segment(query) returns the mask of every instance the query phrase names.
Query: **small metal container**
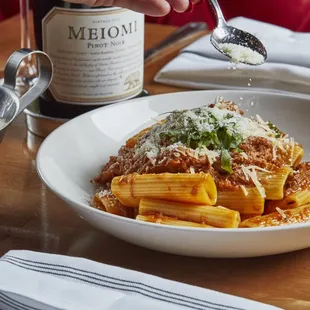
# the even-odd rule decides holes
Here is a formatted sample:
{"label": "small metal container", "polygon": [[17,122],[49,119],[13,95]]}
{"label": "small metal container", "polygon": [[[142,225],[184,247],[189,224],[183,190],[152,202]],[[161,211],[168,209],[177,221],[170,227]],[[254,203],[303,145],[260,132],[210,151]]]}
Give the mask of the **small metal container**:
{"label": "small metal container", "polygon": [[[43,138],[47,137],[50,133],[70,119],[57,118],[44,115],[40,112],[39,103],[35,101],[27,107],[24,111],[26,115],[26,120],[27,126],[29,131],[38,136]],[[144,97],[150,95],[147,90],[144,89],[139,97]]]}
{"label": "small metal container", "polygon": [[26,121],[28,130],[34,134],[38,136],[43,138],[47,137],[50,133],[60,126],[65,123],[68,119],[53,118],[53,117],[46,116],[40,113],[39,106],[38,108],[38,103],[35,101],[24,110],[24,112],[26,116]]}
{"label": "small metal container", "polygon": [[[5,67],[3,84],[0,88],[0,143],[5,135],[6,130],[19,114],[22,112],[44,92],[49,87],[53,74],[53,67],[52,62],[48,55],[43,52],[26,49],[22,49],[13,53],[8,60]],[[27,58],[36,55],[38,67],[38,76],[34,85],[26,91],[23,95],[19,97],[16,87],[16,77],[21,63]]]}

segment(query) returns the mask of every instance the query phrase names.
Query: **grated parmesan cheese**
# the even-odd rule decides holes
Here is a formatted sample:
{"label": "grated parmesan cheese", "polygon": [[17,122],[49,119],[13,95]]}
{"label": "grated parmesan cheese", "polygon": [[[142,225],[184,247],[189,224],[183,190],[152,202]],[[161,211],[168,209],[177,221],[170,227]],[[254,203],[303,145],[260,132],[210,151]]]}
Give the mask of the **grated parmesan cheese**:
{"label": "grated parmesan cheese", "polygon": [[228,43],[223,43],[219,44],[219,49],[225,54],[231,58],[231,62],[235,63],[244,62],[257,65],[265,63],[264,62],[264,56],[259,53],[256,51],[246,46],[238,45],[240,44]]}
{"label": "grated parmesan cheese", "polygon": [[250,165],[246,167],[249,169],[253,169],[251,170],[255,169],[259,171],[266,172],[266,173],[270,173],[270,171],[268,170],[255,165]]}
{"label": "grated parmesan cheese", "polygon": [[247,195],[249,194],[245,186],[243,185],[240,186],[240,187],[242,191],[245,196],[249,196]]}
{"label": "grated parmesan cheese", "polygon": [[195,170],[194,167],[191,166],[189,169],[191,174],[195,174]]}
{"label": "grated parmesan cheese", "polygon": [[[191,137],[193,130],[198,136],[211,137],[218,133],[218,129],[225,128],[229,135],[239,137],[240,141],[244,141],[250,137],[261,137],[271,142],[273,148],[272,153],[273,159],[276,159],[277,153],[277,149],[287,152],[288,148],[291,147],[291,157],[293,161],[294,149],[294,139],[287,136],[279,138],[275,129],[269,127],[265,121],[258,115],[252,118],[243,116],[235,110],[231,111],[228,107],[226,102],[219,96],[215,101],[215,105],[209,106],[204,106],[188,110],[170,112],[165,121],[153,125],[149,131],[141,137],[134,148],[135,156],[146,156],[153,165],[160,164],[169,160],[170,152],[172,156],[179,157],[182,155],[186,157],[191,156],[198,160],[201,157],[206,157],[211,165],[215,163],[221,155],[222,151],[221,147],[213,145],[210,149],[204,145],[200,145],[196,148],[190,148],[188,143],[185,144],[186,139]],[[248,167],[242,166],[241,169],[247,181],[251,180],[264,198],[265,194],[264,187],[260,184],[256,171],[262,171],[268,173],[268,170],[253,165]],[[173,135],[175,143],[167,146],[162,141],[166,134],[169,140],[169,135]],[[246,159],[250,157],[244,152],[239,153]],[[179,138],[179,133],[184,134],[183,139]],[[164,158],[157,162],[157,158],[161,158],[162,154]],[[287,151],[284,147],[287,146]]]}
{"label": "grated parmesan cheese", "polygon": [[286,215],[284,211],[278,207],[276,207],[277,212],[281,215],[284,220],[287,221],[288,220]]}
{"label": "grated parmesan cheese", "polygon": [[218,151],[208,150],[207,147],[203,146],[202,146],[200,150],[198,150],[198,156],[207,156],[208,160],[211,166],[214,162],[215,162],[218,156],[220,156],[220,152]]}
{"label": "grated parmesan cheese", "polygon": [[259,123],[263,125],[264,125],[268,124],[262,119],[260,115],[256,114],[256,117]]}
{"label": "grated parmesan cheese", "polygon": [[294,138],[291,137],[290,140],[291,153],[290,162],[293,163],[294,157],[294,153],[295,145]]}
{"label": "grated parmesan cheese", "polygon": [[149,151],[145,153],[148,158],[151,162],[153,166],[156,164],[156,159],[158,152],[153,150]]}
{"label": "grated parmesan cheese", "polygon": [[[152,158],[156,157],[163,148],[160,144],[161,139],[159,135],[170,130],[181,131],[187,129],[190,123],[198,132],[205,133],[211,133],[219,127],[225,127],[229,133],[233,135],[236,134],[241,135],[243,140],[247,139],[248,137],[255,136],[264,138],[268,140],[274,145],[283,150],[283,141],[275,138],[275,132],[270,128],[265,123],[258,114],[257,116],[257,120],[245,117],[234,111],[231,111],[223,108],[220,99],[217,99],[218,105],[211,108],[207,106],[190,110],[183,112],[178,112],[178,115],[171,114],[168,118],[166,122],[154,125],[150,132],[142,142],[137,146],[136,150],[137,154],[144,154],[149,151],[148,156]],[[195,157],[206,155],[213,162],[216,154],[212,153],[206,154],[205,148],[203,151],[199,150],[195,150]],[[178,142],[166,148],[171,150],[180,146],[185,149],[185,144]]]}
{"label": "grated parmesan cheese", "polygon": [[101,191],[97,193],[99,199],[100,197],[100,199],[106,196],[112,195],[112,192],[109,190],[104,190],[102,191]]}
{"label": "grated parmesan cheese", "polygon": [[245,166],[243,165],[241,165],[241,167],[242,171],[245,176],[245,178],[248,182],[249,178],[248,171],[247,171]]}
{"label": "grated parmesan cheese", "polygon": [[241,154],[241,156],[247,160],[248,159],[248,155],[244,152],[239,153]]}
{"label": "grated parmesan cheese", "polygon": [[264,199],[266,197],[265,190],[261,183],[259,182],[256,171],[255,171],[254,167],[249,168],[242,165],[241,167],[244,174],[245,174],[246,180],[247,180],[251,179],[254,184],[261,195]]}
{"label": "grated parmesan cheese", "polygon": [[274,145],[272,151],[273,156],[273,160],[276,160],[277,156],[277,152],[276,154],[277,149],[276,145]]}

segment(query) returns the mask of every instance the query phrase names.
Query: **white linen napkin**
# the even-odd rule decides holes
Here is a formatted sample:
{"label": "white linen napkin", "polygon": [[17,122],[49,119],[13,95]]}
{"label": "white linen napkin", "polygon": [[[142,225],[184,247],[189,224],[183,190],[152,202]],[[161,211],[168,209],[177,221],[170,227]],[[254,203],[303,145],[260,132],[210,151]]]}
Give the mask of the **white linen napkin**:
{"label": "white linen napkin", "polygon": [[160,83],[196,89],[233,89],[274,91],[293,94],[307,97],[310,93],[310,33],[297,33],[284,28],[242,17],[239,17],[229,20],[228,24],[249,32],[256,36],[262,41],[266,48],[268,55],[266,63],[259,66],[251,66],[243,64],[237,64],[235,68],[230,62],[229,59],[217,51],[210,42],[210,35],[204,36],[188,46],[184,48],[178,56],[161,69],[155,77],[155,81]]}
{"label": "white linen napkin", "polygon": [[205,310],[275,310],[279,308],[210,290],[188,285],[133,271],[94,262],[86,259],[27,251],[14,251],[9,252],[0,259],[0,309],[5,310],[92,310],[180,310],[184,309]]}

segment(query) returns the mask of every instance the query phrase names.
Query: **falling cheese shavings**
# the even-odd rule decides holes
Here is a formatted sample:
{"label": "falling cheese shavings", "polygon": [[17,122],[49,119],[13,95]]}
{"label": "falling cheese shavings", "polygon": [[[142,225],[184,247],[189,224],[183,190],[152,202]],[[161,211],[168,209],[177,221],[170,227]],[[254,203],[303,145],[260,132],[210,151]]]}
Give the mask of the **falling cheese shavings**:
{"label": "falling cheese shavings", "polygon": [[247,170],[245,166],[243,165],[241,165],[241,168],[246,180],[249,181],[249,175]]}
{"label": "falling cheese shavings", "polygon": [[265,190],[261,183],[259,182],[256,171],[253,168],[251,172],[249,172],[249,175],[254,184],[263,198],[265,198],[266,197]]}
{"label": "falling cheese shavings", "polygon": [[293,163],[294,159],[294,153],[295,145],[294,138],[291,137],[290,140],[291,153],[290,162]]}
{"label": "falling cheese shavings", "polygon": [[158,124],[161,124],[162,123],[161,120],[151,117],[152,120]]}
{"label": "falling cheese shavings", "polygon": [[195,174],[195,170],[194,167],[191,166],[189,169],[191,174]]}
{"label": "falling cheese shavings", "polygon": [[201,151],[197,148],[196,147],[194,157],[198,159],[199,157],[199,151]]}
{"label": "falling cheese shavings", "polygon": [[263,125],[264,125],[268,124],[262,119],[260,115],[256,114],[256,117],[259,123]]}
{"label": "falling cheese shavings", "polygon": [[240,185],[240,187],[244,195],[244,196],[248,196],[249,193],[248,192],[245,186],[244,185]]}
{"label": "falling cheese shavings", "polygon": [[241,152],[240,154],[243,158],[247,160],[249,158],[247,154],[245,152]]}
{"label": "falling cheese shavings", "polygon": [[152,150],[149,151],[145,153],[148,158],[151,162],[153,166],[156,164],[156,160],[157,152]]}
{"label": "falling cheese shavings", "polygon": [[98,198],[102,198],[106,196],[112,195],[112,192],[109,190],[103,190],[97,193],[98,197]]}
{"label": "falling cheese shavings", "polygon": [[276,160],[277,158],[277,149],[276,145],[274,145],[272,150],[273,158],[271,159]]}
{"label": "falling cheese shavings", "polygon": [[246,167],[249,169],[253,169],[264,172],[268,173],[272,173],[268,170],[255,165],[250,165]]}
{"label": "falling cheese shavings", "polygon": [[256,171],[255,171],[254,167],[249,168],[242,165],[241,167],[244,174],[245,174],[246,180],[247,180],[251,179],[254,184],[262,197],[264,198],[266,197],[265,190],[261,183],[259,182]]}
{"label": "falling cheese shavings", "polygon": [[285,221],[288,221],[288,219],[286,215],[283,210],[278,207],[276,207],[276,210],[281,216]]}
{"label": "falling cheese shavings", "polygon": [[198,149],[198,156],[205,156],[207,157],[210,164],[211,165],[213,164],[220,155],[220,152],[218,151],[208,150],[207,147],[203,146],[202,145],[201,149]]}
{"label": "falling cheese shavings", "polygon": [[[230,101],[224,101],[223,98],[216,98],[215,104],[208,106],[203,106],[189,110],[173,111],[163,120],[156,122],[138,141],[134,148],[134,155],[136,159],[146,157],[153,166],[169,161],[171,158],[190,157],[204,161],[208,160],[209,164],[212,165],[218,161],[223,171],[230,173],[234,173],[232,167],[234,158],[233,155],[239,153],[246,161],[250,157],[238,147],[245,141],[249,138],[256,137],[268,140],[272,145],[272,158],[276,160],[277,154],[277,149],[287,153],[291,147],[291,157],[293,160],[294,152],[294,139],[284,136],[275,125],[269,122],[265,122],[258,114],[256,117],[244,117],[237,106]],[[249,166],[248,169],[241,168],[248,182],[250,179],[264,196],[264,191],[257,178],[256,171],[260,171],[269,172],[259,167]]]}

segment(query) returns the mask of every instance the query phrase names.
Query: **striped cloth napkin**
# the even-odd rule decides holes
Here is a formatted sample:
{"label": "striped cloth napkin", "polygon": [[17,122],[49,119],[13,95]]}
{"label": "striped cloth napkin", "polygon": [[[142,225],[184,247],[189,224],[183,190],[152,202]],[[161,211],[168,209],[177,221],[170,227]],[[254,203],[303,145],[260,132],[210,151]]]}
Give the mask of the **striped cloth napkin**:
{"label": "striped cloth napkin", "polygon": [[254,91],[268,91],[286,93],[308,98],[310,94],[310,33],[303,33],[293,32],[288,29],[262,22],[242,17],[230,19],[229,24],[243,30],[250,32],[261,40],[265,46],[268,54],[267,60],[265,64],[257,66],[246,65],[241,63],[233,66],[228,58],[217,51],[210,42],[210,35],[206,35],[184,48],[179,55],[162,68],[156,75],[154,80],[159,83],[195,89],[236,89]]}
{"label": "striped cloth napkin", "polygon": [[186,309],[203,310],[275,310],[279,308],[214,291],[167,280],[146,274],[107,265],[80,258],[27,251],[10,251],[0,259],[0,309],[7,310],[94,310],[178,310]]}

